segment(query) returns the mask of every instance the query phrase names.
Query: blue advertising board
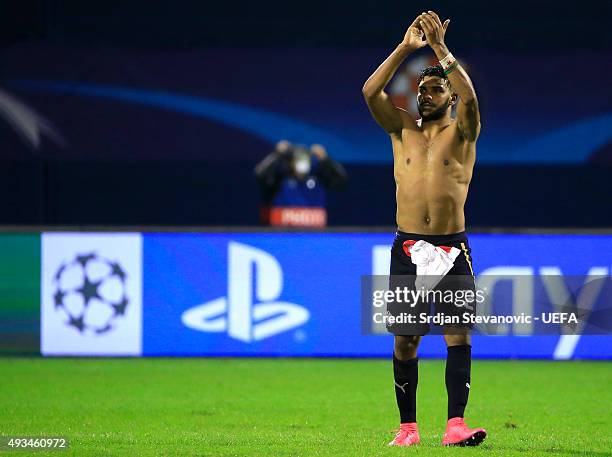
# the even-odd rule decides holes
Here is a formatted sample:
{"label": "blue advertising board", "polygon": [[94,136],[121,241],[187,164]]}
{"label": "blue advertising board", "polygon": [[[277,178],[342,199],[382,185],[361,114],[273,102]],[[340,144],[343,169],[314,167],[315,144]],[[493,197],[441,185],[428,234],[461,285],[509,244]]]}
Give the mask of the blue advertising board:
{"label": "blue advertising board", "polygon": [[[392,350],[392,336],[365,334],[362,329],[361,302],[361,277],[387,274],[392,234],[336,233],[270,233],[184,234],[143,234],[143,332],[142,354],[146,356],[170,355],[183,356],[294,356],[389,357]],[[472,234],[470,238],[476,276],[504,272],[530,276],[536,284],[542,276],[601,275],[609,281],[612,262],[612,236],[596,235],[528,235]],[[612,337],[607,335],[510,335],[501,336],[473,336],[473,353],[475,357],[507,358],[612,359]],[[421,357],[443,357],[446,353],[443,337],[434,335],[424,338],[420,351]]]}

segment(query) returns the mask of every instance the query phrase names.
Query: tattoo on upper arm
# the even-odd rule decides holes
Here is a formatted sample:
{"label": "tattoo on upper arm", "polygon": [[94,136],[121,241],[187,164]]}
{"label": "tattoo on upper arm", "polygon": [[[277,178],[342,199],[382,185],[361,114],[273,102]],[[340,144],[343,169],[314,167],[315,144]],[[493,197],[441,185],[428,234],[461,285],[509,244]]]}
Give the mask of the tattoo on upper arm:
{"label": "tattoo on upper arm", "polygon": [[458,119],[459,123],[459,129],[462,139],[473,139],[478,133],[480,123],[479,120],[479,111],[477,99],[475,98],[468,103],[464,103],[464,114],[461,119]]}

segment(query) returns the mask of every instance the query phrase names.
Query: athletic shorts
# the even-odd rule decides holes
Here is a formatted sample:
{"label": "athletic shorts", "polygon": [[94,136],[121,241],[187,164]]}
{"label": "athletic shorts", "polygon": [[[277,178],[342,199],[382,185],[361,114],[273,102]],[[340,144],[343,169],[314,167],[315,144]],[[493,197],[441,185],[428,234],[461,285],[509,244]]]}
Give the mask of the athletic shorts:
{"label": "athletic shorts", "polygon": [[[427,235],[402,232],[398,230],[391,250],[390,277],[389,284],[390,290],[395,290],[398,286],[403,289],[416,290],[415,282],[417,275],[415,265],[406,251],[405,242],[423,240],[436,246],[447,247],[454,247],[460,250],[451,269],[438,283],[431,292],[415,300],[418,295],[412,295],[411,303],[387,302],[387,316],[394,316],[396,323],[387,324],[388,331],[396,335],[424,335],[433,330],[434,333],[443,333],[443,326],[451,329],[455,327],[464,329],[473,327],[466,314],[475,314],[476,298],[471,253],[467,237],[465,232],[445,235]],[[397,316],[405,317],[406,313],[414,315],[413,322],[398,322]]]}

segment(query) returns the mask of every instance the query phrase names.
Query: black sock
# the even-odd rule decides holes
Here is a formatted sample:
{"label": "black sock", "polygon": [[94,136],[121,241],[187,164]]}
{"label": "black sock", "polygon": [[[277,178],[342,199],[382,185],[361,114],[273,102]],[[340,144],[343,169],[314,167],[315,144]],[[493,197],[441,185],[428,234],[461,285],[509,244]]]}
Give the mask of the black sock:
{"label": "black sock", "polygon": [[411,359],[404,361],[399,360],[393,355],[393,364],[394,376],[396,399],[400,414],[400,423],[407,423],[416,422],[416,395],[418,380],[418,358]]}
{"label": "black sock", "polygon": [[458,346],[450,346],[448,348],[445,378],[448,397],[448,419],[455,417],[463,417],[469,394],[471,363],[471,345],[460,345]]}

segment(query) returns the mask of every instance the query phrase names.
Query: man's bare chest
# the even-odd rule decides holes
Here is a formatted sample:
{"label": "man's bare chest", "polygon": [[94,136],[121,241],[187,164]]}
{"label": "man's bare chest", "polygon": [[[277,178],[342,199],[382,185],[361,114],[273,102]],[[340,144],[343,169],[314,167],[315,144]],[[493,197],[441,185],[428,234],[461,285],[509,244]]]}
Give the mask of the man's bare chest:
{"label": "man's bare chest", "polygon": [[419,132],[411,132],[402,136],[402,141],[394,145],[394,155],[396,171],[404,170],[405,172],[440,171],[449,170],[460,162],[463,155],[461,145],[452,134],[452,132],[443,132],[433,137],[429,137]]}

